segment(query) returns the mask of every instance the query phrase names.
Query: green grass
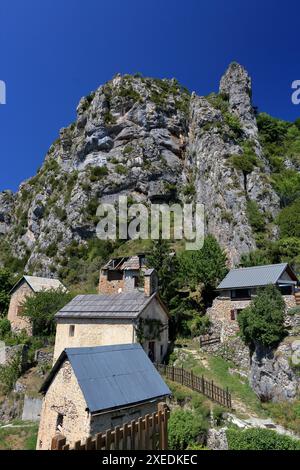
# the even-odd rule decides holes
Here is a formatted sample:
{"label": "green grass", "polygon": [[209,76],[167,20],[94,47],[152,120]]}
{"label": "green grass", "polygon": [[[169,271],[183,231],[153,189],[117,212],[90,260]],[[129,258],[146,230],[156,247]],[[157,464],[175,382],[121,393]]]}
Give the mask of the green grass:
{"label": "green grass", "polygon": [[193,370],[194,373],[199,376],[204,375],[205,378],[209,380],[213,380],[215,384],[223,388],[227,387],[231,393],[233,398],[238,400],[244,404],[249,409],[260,415],[266,415],[265,409],[263,409],[259,400],[249,385],[247,380],[244,381],[240,376],[234,374],[234,375],[229,374],[228,369],[236,367],[233,364],[221,358],[221,357],[205,354],[205,358],[208,364],[207,368],[198,360],[189,353],[188,352],[184,360],[180,360],[176,363],[179,367],[182,366],[188,370]]}
{"label": "green grass", "polygon": [[8,428],[0,429],[0,450],[34,450],[36,447],[37,436],[38,430],[38,424],[34,424],[29,427],[24,427]]}

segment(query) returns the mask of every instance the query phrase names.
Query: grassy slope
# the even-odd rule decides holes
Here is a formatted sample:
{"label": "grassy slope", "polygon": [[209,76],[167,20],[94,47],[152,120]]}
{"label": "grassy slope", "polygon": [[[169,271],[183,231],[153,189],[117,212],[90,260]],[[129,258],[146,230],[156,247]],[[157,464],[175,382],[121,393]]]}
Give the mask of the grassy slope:
{"label": "grassy slope", "polygon": [[0,428],[0,450],[35,450],[36,446],[37,435],[38,429],[38,424],[33,424],[32,426],[22,427],[18,427]]}

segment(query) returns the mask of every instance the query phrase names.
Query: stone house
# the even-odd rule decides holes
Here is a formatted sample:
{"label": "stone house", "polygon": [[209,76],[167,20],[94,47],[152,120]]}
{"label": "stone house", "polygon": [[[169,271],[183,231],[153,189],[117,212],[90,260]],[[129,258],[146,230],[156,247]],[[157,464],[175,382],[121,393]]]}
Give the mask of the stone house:
{"label": "stone house", "polygon": [[48,450],[51,446],[51,441],[56,433],[63,434],[71,446],[78,440],[84,441],[88,437],[156,411],[158,402],[171,394],[169,389],[139,344],[126,344],[110,346],[79,348],[67,348],[61,354],[43,385],[41,391],[44,395],[37,444],[37,450]]}
{"label": "stone house", "polygon": [[296,306],[296,301],[295,290],[299,281],[295,273],[287,263],[281,263],[279,264],[258,266],[254,267],[232,269],[217,287],[218,296],[214,301],[212,307],[207,310],[207,314],[211,321],[214,333],[220,334],[222,343],[227,338],[234,335],[238,332],[238,327],[237,318],[240,311],[249,305],[251,301],[256,295],[259,288],[269,285],[277,286],[281,292],[286,305],[286,309]]}
{"label": "stone house", "polygon": [[130,292],[135,288],[139,287],[142,283],[142,278],[145,271],[147,270],[145,254],[139,254],[135,256],[115,258],[111,259],[100,271],[99,286],[99,293],[104,294],[111,294],[125,292]]}
{"label": "stone house", "polygon": [[138,288],[131,284],[132,288],[120,293],[113,294],[79,295],[59,311],[55,316],[57,324],[54,354],[55,361],[65,348],[76,347],[99,346],[118,344],[127,344],[139,342],[143,347],[148,356],[154,361],[161,362],[168,351],[168,327],[169,317],[168,312],[161,300],[157,291],[157,276],[154,270],[145,270],[144,275],[144,288]]}
{"label": "stone house", "polygon": [[60,281],[56,279],[45,278],[43,277],[29,276],[25,275],[17,282],[10,292],[11,298],[8,313],[8,321],[9,319],[13,331],[18,332],[24,329],[30,336],[32,333],[32,328],[28,319],[22,315],[23,308],[23,304],[27,297],[35,294],[44,290],[56,290],[61,289],[65,291],[66,289]]}

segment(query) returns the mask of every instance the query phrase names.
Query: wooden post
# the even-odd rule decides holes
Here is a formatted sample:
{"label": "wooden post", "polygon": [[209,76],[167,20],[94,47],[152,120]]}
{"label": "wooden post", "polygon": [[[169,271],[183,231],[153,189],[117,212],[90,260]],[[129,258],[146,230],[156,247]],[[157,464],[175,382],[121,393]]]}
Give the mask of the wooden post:
{"label": "wooden post", "polygon": [[215,397],[214,390],[214,383],[212,379],[211,384],[211,397],[213,401]]}
{"label": "wooden post", "polygon": [[86,450],[91,450],[92,446],[92,437],[88,437],[86,440],[86,447],[85,445]]}
{"label": "wooden post", "polygon": [[138,420],[138,449],[141,450],[146,450],[144,449],[143,434],[143,419],[141,416]]}
{"label": "wooden post", "polygon": [[56,434],[52,439],[51,446],[51,450],[62,450],[63,447],[66,443],[66,438],[61,434]]}
{"label": "wooden post", "polygon": [[162,402],[158,404],[158,411],[160,415],[161,412],[162,418],[163,418],[161,422],[159,417],[159,423],[160,443],[160,450],[168,450],[168,411],[169,411],[167,406],[166,403]]}
{"label": "wooden post", "polygon": [[114,449],[116,450],[120,450],[120,428],[121,427],[117,426],[115,428],[115,432]]}
{"label": "wooden post", "polygon": [[183,380],[183,376],[184,370],[182,365],[181,370],[181,382],[182,386],[184,382]]}
{"label": "wooden post", "polygon": [[150,416],[148,413],[145,417],[145,449],[143,450],[150,450],[149,437],[149,430],[150,426],[149,419],[150,421]]}
{"label": "wooden post", "polygon": [[201,381],[201,390],[204,395],[205,392],[205,384],[204,377],[202,374]]}
{"label": "wooden post", "polygon": [[126,422],[123,427],[123,450],[127,450],[127,446],[128,442],[127,444],[128,436],[128,425]]}
{"label": "wooden post", "polygon": [[131,422],[131,450],[135,450],[136,446],[136,422],[137,421],[133,420]]}
{"label": "wooden post", "polygon": [[193,391],[194,389],[194,375],[192,369],[191,371],[191,387]]}
{"label": "wooden post", "polygon": [[170,380],[174,381],[174,366],[172,366],[172,379]]}
{"label": "wooden post", "polygon": [[101,450],[102,446],[102,433],[98,433],[96,436],[96,450]]}

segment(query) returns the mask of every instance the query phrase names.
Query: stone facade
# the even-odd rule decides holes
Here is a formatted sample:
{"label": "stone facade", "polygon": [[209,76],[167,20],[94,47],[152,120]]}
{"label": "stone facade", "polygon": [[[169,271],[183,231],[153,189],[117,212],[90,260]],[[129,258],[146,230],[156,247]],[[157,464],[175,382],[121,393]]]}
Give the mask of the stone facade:
{"label": "stone facade", "polygon": [[[49,450],[51,447],[51,441],[57,432],[62,433],[66,438],[68,443],[72,446],[78,440],[84,441],[88,437],[97,433],[103,431],[153,412],[157,410],[157,401],[150,402],[122,409],[106,412],[91,415],[86,409],[87,405],[72,368],[69,361],[65,360],[49,387],[43,401],[37,444],[37,450]],[[60,429],[58,429],[58,423],[60,423]]]}
{"label": "stone facade", "polygon": [[99,289],[98,289],[100,294],[110,294],[108,295],[119,293],[123,291],[124,291],[125,282],[124,278],[120,279],[110,280],[108,280],[108,270],[101,270],[100,274],[99,283]]}
{"label": "stone facade", "polygon": [[23,281],[13,293],[11,297],[9,309],[8,314],[8,320],[10,321],[12,330],[16,332],[20,332],[21,330],[25,330],[29,336],[32,334],[32,327],[28,319],[22,315],[22,305],[28,296],[35,295],[33,291],[27,283],[23,279]]}
{"label": "stone facade", "polygon": [[[71,318],[67,319],[57,318],[57,324],[54,354],[54,363],[63,350],[68,347],[100,346],[118,344],[127,344],[138,342],[136,331],[138,319],[105,319],[101,318],[97,319],[78,318],[74,319]],[[148,319],[147,318],[160,320],[163,326],[163,330],[159,338],[154,341],[155,355],[156,360],[162,360],[166,353],[168,348],[168,316],[156,298],[153,298],[138,318]],[[142,345],[146,353],[149,354],[149,342],[144,342]],[[72,337],[70,334],[70,329],[74,325]]]}
{"label": "stone facade", "polygon": [[[211,328],[214,335],[220,335],[221,342],[225,341],[229,338],[237,334],[239,330],[237,319],[239,310],[242,310],[250,305],[251,300],[231,300],[230,298],[218,297],[214,300],[212,307],[207,310],[207,314],[211,322]],[[290,307],[291,308],[296,306],[295,296],[291,295],[283,296],[286,307],[286,313]]]}

